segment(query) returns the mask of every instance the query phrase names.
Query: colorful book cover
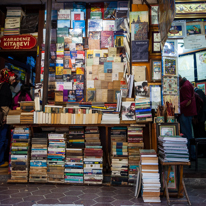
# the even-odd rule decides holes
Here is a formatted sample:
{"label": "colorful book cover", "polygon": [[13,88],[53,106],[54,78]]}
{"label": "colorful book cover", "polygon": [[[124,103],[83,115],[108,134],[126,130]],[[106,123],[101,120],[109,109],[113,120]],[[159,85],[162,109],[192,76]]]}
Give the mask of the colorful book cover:
{"label": "colorful book cover", "polygon": [[58,20],[61,19],[70,19],[70,10],[68,9],[60,9],[58,12]]}
{"label": "colorful book cover", "polygon": [[129,6],[129,1],[118,1],[117,4],[117,10],[128,10]]}
{"label": "colorful book cover", "polygon": [[131,39],[132,41],[137,40],[144,40],[148,39],[148,23],[146,22],[142,23],[135,23],[131,24]]}
{"label": "colorful book cover", "polygon": [[[57,37],[64,37],[68,36],[68,33],[69,31],[67,27],[65,28],[66,27],[62,28],[57,28]],[[56,31],[55,30],[55,32],[56,32]]]}
{"label": "colorful book cover", "polygon": [[73,4],[73,11],[79,11],[77,12],[81,11],[79,12],[84,12],[84,17],[86,20],[86,2],[76,2],[74,3]]}
{"label": "colorful book cover", "polygon": [[79,90],[83,90],[84,88],[84,83],[82,82],[76,82],[76,89]]}
{"label": "colorful book cover", "polygon": [[70,20],[57,20],[57,28],[70,28]]}
{"label": "colorful book cover", "polygon": [[63,90],[63,101],[66,102],[76,102],[76,91],[74,90]]}
{"label": "colorful book cover", "polygon": [[71,14],[71,27],[73,27],[73,21],[76,20],[84,20],[84,12],[78,11],[72,11]]}
{"label": "colorful book cover", "polygon": [[92,59],[93,57],[93,50],[87,50],[87,59]]}
{"label": "colorful book cover", "polygon": [[90,15],[90,19],[102,19],[102,12],[91,12]]}
{"label": "colorful book cover", "polygon": [[83,35],[82,30],[80,29],[69,29],[69,34],[72,38],[72,43],[83,43],[83,37],[82,39]]}
{"label": "colorful book cover", "polygon": [[73,29],[81,29],[83,34],[83,38],[84,37],[86,36],[85,27],[85,20],[74,20],[73,23]]}
{"label": "colorful book cover", "polygon": [[99,60],[99,65],[104,65],[105,62],[107,62],[107,58],[105,57],[100,57]]}
{"label": "colorful book cover", "polygon": [[[84,92],[83,91],[85,90],[82,89],[77,89],[76,92],[76,101],[79,102],[83,102],[84,100]],[[76,87],[78,88],[78,86]],[[77,83],[77,85],[78,85],[78,84]]]}
{"label": "colorful book cover", "polygon": [[76,59],[77,57],[77,51],[70,51],[71,60],[72,59]]}
{"label": "colorful book cover", "polygon": [[104,3],[102,2],[97,2],[89,4],[91,5],[91,12],[100,12],[104,13]]}
{"label": "colorful book cover", "polygon": [[101,48],[106,48],[115,46],[114,45],[114,32],[112,31],[101,31]]}
{"label": "colorful book cover", "polygon": [[115,29],[115,20],[103,20],[103,31],[114,31]]}
{"label": "colorful book cover", "polygon": [[90,31],[89,34],[89,39],[98,40],[96,39],[100,40],[101,36],[101,32],[99,31]]}
{"label": "colorful book cover", "polygon": [[93,31],[102,31],[102,19],[88,19],[88,32]]}
{"label": "colorful book cover", "polygon": [[117,10],[116,14],[116,18],[127,18],[128,16],[128,11],[124,10]]}
{"label": "colorful book cover", "polygon": [[77,51],[77,59],[85,59],[85,51]]}
{"label": "colorful book cover", "polygon": [[84,46],[83,43],[77,43],[76,46],[76,51],[83,51],[84,50]]}
{"label": "colorful book cover", "polygon": [[95,88],[89,88],[88,90],[87,88],[87,93],[86,97],[87,97],[86,101],[89,102],[95,102],[96,100],[96,92]]}
{"label": "colorful book cover", "polygon": [[72,80],[72,78],[71,74],[63,74],[63,81],[66,82],[71,82]]}
{"label": "colorful book cover", "polygon": [[115,2],[104,2],[104,19],[111,19],[116,17],[117,3],[118,2],[113,1]]}
{"label": "colorful book cover", "polygon": [[122,120],[135,120],[135,102],[122,102]]}
{"label": "colorful book cover", "polygon": [[57,37],[57,43],[64,43],[64,37]]}
{"label": "colorful book cover", "polygon": [[76,77],[77,82],[82,83],[84,83],[84,75],[82,74],[77,74]]}
{"label": "colorful book cover", "polygon": [[112,73],[112,62],[104,62],[104,73]]}
{"label": "colorful book cover", "polygon": [[127,31],[125,26],[124,19],[126,18],[118,18],[116,19],[115,20],[115,31],[125,31],[126,32]]}
{"label": "colorful book cover", "polygon": [[84,67],[77,67],[76,70],[76,75],[81,75],[79,74],[84,75]]}

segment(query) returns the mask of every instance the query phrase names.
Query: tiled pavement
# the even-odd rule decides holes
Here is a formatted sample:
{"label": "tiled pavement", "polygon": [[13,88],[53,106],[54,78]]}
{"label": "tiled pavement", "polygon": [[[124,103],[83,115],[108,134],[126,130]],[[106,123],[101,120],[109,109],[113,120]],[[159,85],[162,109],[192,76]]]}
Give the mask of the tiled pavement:
{"label": "tiled pavement", "polygon": [[[63,185],[41,184],[8,184],[3,181],[0,185],[0,206],[31,206],[34,204],[72,204],[82,204],[85,206],[112,206],[131,205],[141,205],[152,206],[167,205],[165,197],[160,199],[162,200],[161,204],[154,204],[144,203],[141,197],[137,199],[133,197],[134,191],[134,187],[93,186],[79,186]],[[187,189],[192,205],[197,205],[206,206],[206,189],[205,185],[200,185],[194,186],[188,185]],[[172,204],[176,206],[186,205],[188,204]]]}

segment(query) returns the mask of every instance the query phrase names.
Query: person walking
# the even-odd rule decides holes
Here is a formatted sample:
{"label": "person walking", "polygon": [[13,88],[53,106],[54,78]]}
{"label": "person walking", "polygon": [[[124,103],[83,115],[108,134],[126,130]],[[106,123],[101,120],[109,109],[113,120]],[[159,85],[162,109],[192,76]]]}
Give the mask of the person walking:
{"label": "person walking", "polygon": [[7,136],[8,126],[6,123],[6,117],[12,104],[12,93],[10,89],[10,85],[12,85],[16,80],[16,74],[6,68],[5,68],[0,71],[0,106],[4,116],[3,122],[1,122],[2,126],[0,128],[0,167],[8,167],[8,162],[5,162],[4,160],[5,152],[7,148],[8,144],[8,140]]}
{"label": "person walking", "polygon": [[[183,135],[188,138],[188,146],[190,146],[189,143],[190,139],[194,138],[193,132],[192,121],[193,118],[196,114],[197,116],[196,105],[195,94],[194,89],[191,83],[185,78],[182,78],[179,74],[180,92],[180,107],[181,113],[179,118],[180,126],[180,130]],[[194,145],[191,145],[191,149],[190,154],[191,159],[195,159],[195,149]]]}

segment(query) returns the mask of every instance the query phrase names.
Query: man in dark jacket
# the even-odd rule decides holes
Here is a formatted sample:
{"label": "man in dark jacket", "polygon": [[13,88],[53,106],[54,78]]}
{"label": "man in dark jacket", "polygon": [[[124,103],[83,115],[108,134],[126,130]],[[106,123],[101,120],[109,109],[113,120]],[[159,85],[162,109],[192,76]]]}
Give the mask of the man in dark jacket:
{"label": "man in dark jacket", "polygon": [[[180,90],[180,106],[181,114],[179,118],[180,125],[180,129],[181,133],[183,133],[184,136],[187,137],[188,141],[188,143],[190,139],[194,138],[193,132],[192,123],[193,116],[197,115],[196,107],[195,94],[194,89],[192,85],[186,78],[181,78],[183,77],[179,76]],[[191,158],[194,159],[195,159],[195,149],[194,145],[192,145],[190,153]]]}

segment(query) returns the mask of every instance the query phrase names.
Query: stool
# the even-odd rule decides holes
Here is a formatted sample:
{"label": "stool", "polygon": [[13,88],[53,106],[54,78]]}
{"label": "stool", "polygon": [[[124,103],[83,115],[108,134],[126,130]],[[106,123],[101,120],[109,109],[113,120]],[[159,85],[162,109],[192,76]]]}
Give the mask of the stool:
{"label": "stool", "polygon": [[200,145],[204,145],[205,144],[206,146],[206,138],[194,138],[189,140],[190,142],[189,147],[190,145],[190,151],[191,149],[191,145],[195,145],[196,152],[195,163],[195,169],[198,170],[198,146]]}
{"label": "stool", "polygon": [[[164,191],[164,195],[166,195],[168,205],[170,205],[170,202],[188,202],[189,205],[191,205],[191,203],[188,196],[184,182],[183,175],[183,166],[186,165],[190,166],[190,162],[164,162],[160,160],[160,163],[163,167],[163,173],[165,173],[165,167],[163,166],[168,166],[167,177],[167,179],[165,181]],[[182,187],[185,194],[186,200],[170,200],[169,195],[168,189],[169,177],[171,169],[171,166],[175,166],[179,167],[179,173],[180,177],[179,180],[178,197],[179,198],[181,193]]]}

